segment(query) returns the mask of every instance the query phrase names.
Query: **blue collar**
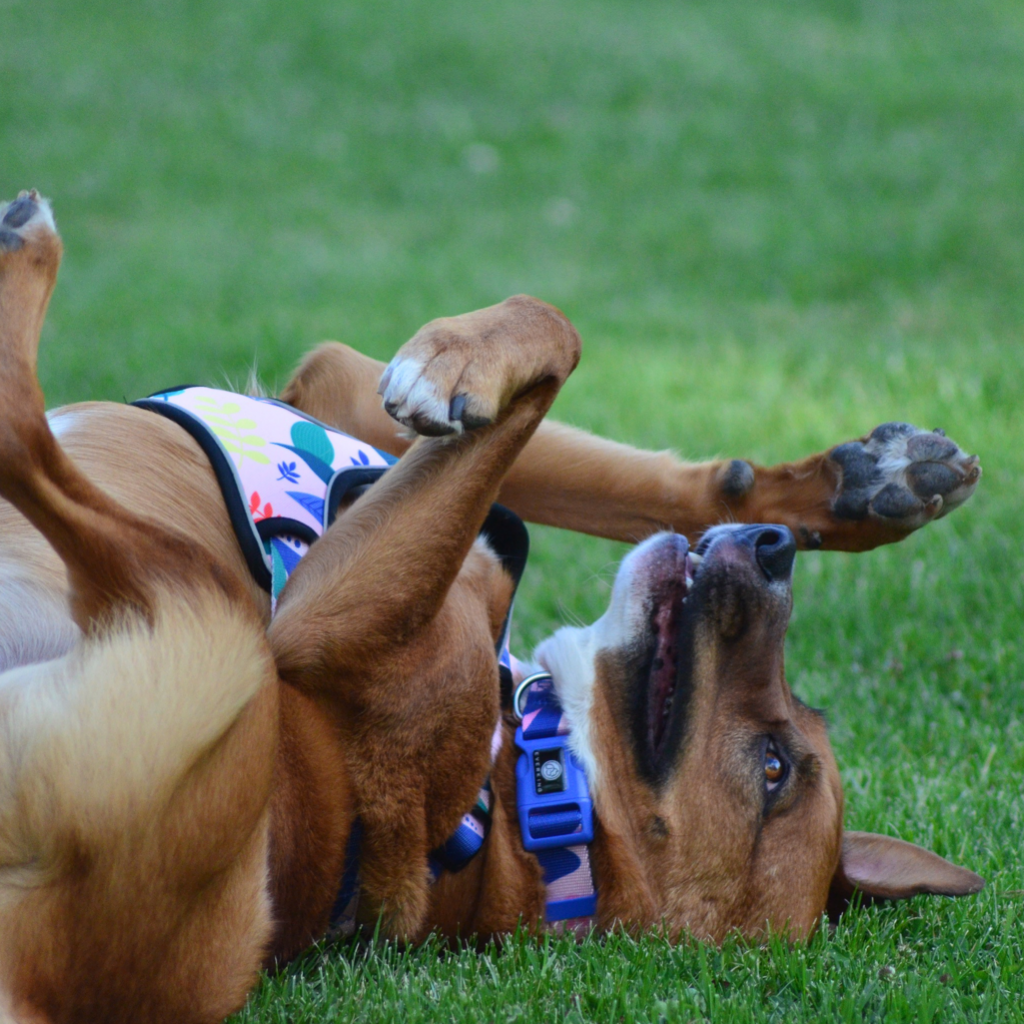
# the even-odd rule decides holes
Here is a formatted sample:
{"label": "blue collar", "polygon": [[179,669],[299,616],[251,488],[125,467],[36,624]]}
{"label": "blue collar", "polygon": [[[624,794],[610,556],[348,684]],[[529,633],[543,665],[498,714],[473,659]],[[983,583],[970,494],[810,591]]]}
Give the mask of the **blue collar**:
{"label": "blue collar", "polygon": [[[549,673],[541,672],[525,678],[516,689],[512,708],[521,721],[514,740],[521,753],[516,766],[518,816],[523,846],[539,859],[548,891],[545,914],[548,923],[593,918],[597,903],[588,848],[594,837],[593,808],[586,774],[568,745],[569,728]],[[578,920],[583,927],[590,922]]]}

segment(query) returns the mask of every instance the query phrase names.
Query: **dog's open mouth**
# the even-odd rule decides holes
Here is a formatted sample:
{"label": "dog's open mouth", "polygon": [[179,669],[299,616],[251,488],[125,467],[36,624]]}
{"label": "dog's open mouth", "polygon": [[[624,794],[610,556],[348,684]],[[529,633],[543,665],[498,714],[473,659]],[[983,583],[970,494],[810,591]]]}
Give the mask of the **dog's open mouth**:
{"label": "dog's open mouth", "polygon": [[690,656],[683,649],[683,626],[694,578],[702,561],[702,556],[689,551],[684,557],[680,571],[667,581],[656,597],[651,617],[651,626],[654,642],[654,648],[647,688],[647,742],[653,763],[660,759],[673,718],[673,712],[681,704],[682,691],[689,689]]}

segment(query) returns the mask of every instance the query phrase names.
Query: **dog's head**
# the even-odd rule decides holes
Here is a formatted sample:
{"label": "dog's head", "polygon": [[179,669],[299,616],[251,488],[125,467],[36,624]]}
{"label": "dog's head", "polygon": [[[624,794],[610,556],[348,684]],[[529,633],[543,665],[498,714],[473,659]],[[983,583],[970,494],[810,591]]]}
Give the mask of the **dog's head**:
{"label": "dog's head", "polygon": [[856,887],[868,897],[898,898],[925,891],[956,895],[978,891],[983,883],[978,876],[908,843],[862,833],[843,833],[843,792],[823,717],[792,694],[784,674],[784,638],[792,605],[791,578],[796,543],[782,526],[723,526],[709,531],[692,554],[684,537],[661,533],[633,550],[620,569],[607,613],[589,628],[565,627],[539,646],[536,659],[550,672],[573,730],[572,745],[590,780],[599,830],[593,852],[601,899],[601,923],[663,924],[674,934],[685,932],[718,941],[733,929],[753,937],[769,929],[798,937],[810,934],[826,908],[838,910]]}

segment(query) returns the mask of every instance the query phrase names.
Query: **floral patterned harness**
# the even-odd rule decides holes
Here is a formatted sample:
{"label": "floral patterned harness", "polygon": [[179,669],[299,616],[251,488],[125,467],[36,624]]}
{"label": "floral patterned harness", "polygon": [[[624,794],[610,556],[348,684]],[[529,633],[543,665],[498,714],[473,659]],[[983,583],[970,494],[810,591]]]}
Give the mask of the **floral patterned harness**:
{"label": "floral patterned harness", "polygon": [[161,392],[133,404],[166,416],[188,431],[208,455],[222,489],[227,509],[252,575],[271,595],[273,608],[290,573],[334,519],[342,498],[354,488],[374,482],[397,459],[276,401],[204,387],[189,387]]}

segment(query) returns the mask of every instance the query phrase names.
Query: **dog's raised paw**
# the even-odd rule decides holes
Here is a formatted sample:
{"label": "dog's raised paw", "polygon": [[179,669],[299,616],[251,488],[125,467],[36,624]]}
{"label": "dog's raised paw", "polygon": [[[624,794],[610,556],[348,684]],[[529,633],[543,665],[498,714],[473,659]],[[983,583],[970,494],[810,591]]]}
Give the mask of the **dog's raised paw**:
{"label": "dog's raised paw", "polygon": [[442,436],[462,433],[467,430],[474,430],[493,422],[495,410],[489,407],[482,388],[472,388],[467,381],[475,376],[467,366],[471,358],[466,345],[453,346],[444,353],[425,360],[400,353],[394,358],[385,371],[378,390],[382,397],[385,410],[395,419],[418,434],[426,436]]}
{"label": "dog's raised paw", "polygon": [[23,247],[28,236],[41,228],[55,234],[56,228],[50,204],[35,189],[21,192],[15,200],[7,203],[0,203],[0,252],[14,252]]}
{"label": "dog's raised paw", "polygon": [[385,370],[378,389],[388,414],[420,435],[439,436],[474,431],[496,422],[516,399],[543,381],[558,388],[577,365],[581,345],[579,335],[562,312],[531,296],[518,295],[496,305],[454,317],[442,317],[429,322],[404,344]]}
{"label": "dog's raised paw", "polygon": [[906,423],[893,422],[880,425],[866,438],[841,445],[831,451],[830,458],[839,470],[839,484],[833,505],[833,513],[840,519],[857,520],[875,517],[907,531],[914,530],[958,507],[973,494],[981,474],[978,456],[968,455],[941,430],[925,431]]}
{"label": "dog's raised paw", "polygon": [[429,436],[442,436],[461,432],[464,428],[462,418],[465,413],[465,401],[462,395],[449,399],[435,379],[424,373],[424,365],[418,360],[398,355],[389,365],[382,378],[379,389],[385,409],[392,417],[420,435]]}

